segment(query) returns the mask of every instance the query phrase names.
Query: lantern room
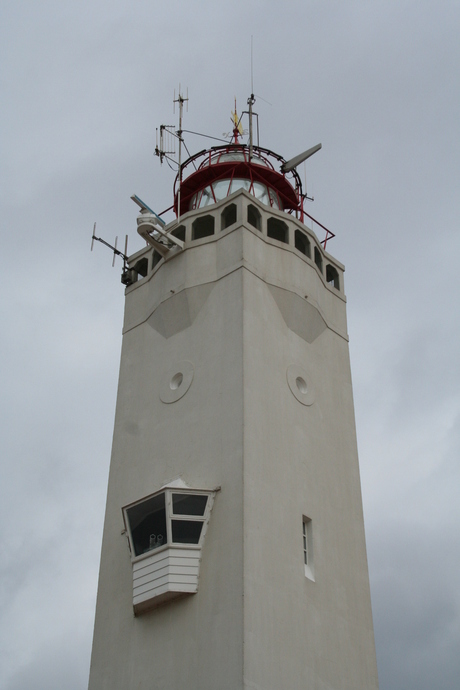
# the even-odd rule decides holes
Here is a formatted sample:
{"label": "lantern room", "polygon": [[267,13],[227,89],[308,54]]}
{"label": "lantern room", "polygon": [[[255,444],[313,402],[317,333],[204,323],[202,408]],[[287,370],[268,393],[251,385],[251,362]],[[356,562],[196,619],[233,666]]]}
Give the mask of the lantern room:
{"label": "lantern room", "polygon": [[243,189],[251,194],[267,206],[292,213],[301,210],[302,198],[300,178],[295,170],[289,170],[291,179],[287,179],[287,173],[274,169],[278,163],[281,169],[285,162],[283,158],[266,149],[236,143],[209,149],[198,153],[185,161],[176,179],[174,189],[174,209],[178,215],[216,203],[238,190]]}

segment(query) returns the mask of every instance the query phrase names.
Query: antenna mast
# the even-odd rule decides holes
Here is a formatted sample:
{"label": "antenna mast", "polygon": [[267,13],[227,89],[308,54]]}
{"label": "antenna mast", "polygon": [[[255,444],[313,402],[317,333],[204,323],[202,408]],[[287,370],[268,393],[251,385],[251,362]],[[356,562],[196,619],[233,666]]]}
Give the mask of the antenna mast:
{"label": "antenna mast", "polygon": [[251,96],[249,97],[247,102],[249,107],[249,160],[251,160],[253,155],[253,128],[252,115],[253,117],[252,107],[255,102],[253,83],[253,35],[251,35]]}
{"label": "antenna mast", "polygon": [[188,102],[188,90],[187,91],[187,96],[185,99],[181,93],[181,87],[179,83],[178,99],[176,99],[174,93],[174,103],[179,103],[179,127],[177,131],[177,136],[179,141],[178,152],[178,172],[179,176],[178,191],[178,200],[177,217],[179,221],[180,216],[181,202],[181,193],[182,171],[182,146],[183,140],[182,135],[183,131],[182,129],[183,107],[184,102]]}
{"label": "antenna mast", "polygon": [[253,156],[253,112],[252,107],[255,102],[255,98],[252,92],[250,97],[249,97],[247,102],[249,107],[249,160],[251,160]]}

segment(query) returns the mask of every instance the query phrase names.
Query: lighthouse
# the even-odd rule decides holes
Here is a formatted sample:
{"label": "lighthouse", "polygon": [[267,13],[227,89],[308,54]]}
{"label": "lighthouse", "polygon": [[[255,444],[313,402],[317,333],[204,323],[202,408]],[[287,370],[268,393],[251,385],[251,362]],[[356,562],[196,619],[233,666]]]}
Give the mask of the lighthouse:
{"label": "lighthouse", "polygon": [[[121,361],[97,600],[89,690],[374,690],[378,688],[349,356],[343,265],[329,253],[326,241],[331,234],[304,211],[304,194],[296,167],[321,147],[317,146],[290,160],[260,146],[253,133],[253,96],[248,100],[249,139],[246,143],[236,111],[231,141],[180,160],[173,196],[174,220],[168,224],[138,197],[138,230],[147,246],[126,259],[122,279],[126,288]],[[182,144],[182,98],[179,94],[180,121],[174,136]],[[167,155],[160,143],[159,156]]]}

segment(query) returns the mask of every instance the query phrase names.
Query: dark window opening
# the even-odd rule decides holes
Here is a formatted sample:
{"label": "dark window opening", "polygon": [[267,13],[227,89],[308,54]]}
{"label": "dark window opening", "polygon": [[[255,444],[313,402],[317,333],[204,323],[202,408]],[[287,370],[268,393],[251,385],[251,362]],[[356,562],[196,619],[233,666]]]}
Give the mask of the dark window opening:
{"label": "dark window opening", "polygon": [[270,217],[267,222],[267,236],[271,238],[284,243],[288,243],[288,226],[281,219]]}
{"label": "dark window opening", "polygon": [[299,230],[295,230],[295,248],[309,258],[311,258],[311,247],[310,242],[307,236]]}
{"label": "dark window opening", "polygon": [[308,565],[309,560],[308,553],[307,529],[307,525],[304,519],[303,524],[303,541],[304,561],[304,565]]}
{"label": "dark window opening", "polygon": [[152,271],[159,262],[159,261],[163,258],[161,254],[155,250],[153,250],[152,259]]}
{"label": "dark window opening", "polygon": [[236,204],[230,204],[226,207],[225,207],[221,214],[221,230],[224,230],[236,222],[237,218],[237,209]]}
{"label": "dark window opening", "polygon": [[199,521],[176,520],[172,519],[172,541],[176,543],[191,544],[198,544],[200,538],[203,525],[203,522]]}
{"label": "dark window opening", "polygon": [[173,494],[172,497],[173,513],[177,515],[200,516],[204,515],[208,498],[206,495],[184,494]]}
{"label": "dark window opening", "polygon": [[185,235],[186,229],[184,225],[181,225],[172,231],[170,234],[182,241],[185,242]]}
{"label": "dark window opening", "polygon": [[261,230],[261,215],[258,209],[254,205],[250,204],[247,208],[247,220],[249,224],[250,224],[258,230]]}
{"label": "dark window opening", "polygon": [[340,288],[339,279],[339,275],[337,269],[329,263],[326,267],[326,281],[330,284],[336,289],[339,290]]}
{"label": "dark window opening", "polygon": [[314,249],[314,259],[315,263],[322,274],[322,265],[323,265],[321,252],[320,251],[316,246]]}
{"label": "dark window opening", "polygon": [[143,259],[139,259],[133,267],[133,270],[139,275],[143,277],[147,276],[148,270],[148,259],[146,258],[141,258]]}
{"label": "dark window opening", "polygon": [[162,493],[130,508],[126,511],[129,523],[134,549],[134,555],[137,556],[159,547],[167,543],[166,511],[165,508],[165,494]]}
{"label": "dark window opening", "polygon": [[214,234],[214,217],[210,215],[208,215],[195,219],[192,224],[192,240],[200,239]]}
{"label": "dark window opening", "polygon": [[309,580],[315,581],[314,570],[314,563],[313,540],[312,520],[307,517],[303,517],[303,556],[305,571],[305,575]]}

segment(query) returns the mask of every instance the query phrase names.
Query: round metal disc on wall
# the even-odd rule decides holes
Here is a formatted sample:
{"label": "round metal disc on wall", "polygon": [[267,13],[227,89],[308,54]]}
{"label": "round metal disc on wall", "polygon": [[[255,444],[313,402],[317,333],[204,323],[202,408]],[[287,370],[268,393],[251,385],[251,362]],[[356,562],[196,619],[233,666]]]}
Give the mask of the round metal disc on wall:
{"label": "round metal disc on wall", "polygon": [[308,406],[313,404],[315,397],[315,393],[309,374],[302,367],[293,364],[288,367],[286,372],[287,382],[292,393],[297,400],[302,404]]}
{"label": "round metal disc on wall", "polygon": [[160,398],[163,403],[169,404],[177,401],[185,395],[190,387],[193,380],[194,370],[192,363],[184,360],[177,363],[170,368],[163,378],[160,390]]}

